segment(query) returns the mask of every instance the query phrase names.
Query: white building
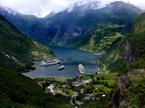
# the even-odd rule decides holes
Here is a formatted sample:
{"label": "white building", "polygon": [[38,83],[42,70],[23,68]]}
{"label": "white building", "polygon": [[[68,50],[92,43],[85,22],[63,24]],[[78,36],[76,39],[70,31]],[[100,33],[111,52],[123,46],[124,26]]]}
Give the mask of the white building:
{"label": "white building", "polygon": [[51,84],[47,87],[47,91],[50,93],[54,93],[54,87],[56,87],[52,84]]}

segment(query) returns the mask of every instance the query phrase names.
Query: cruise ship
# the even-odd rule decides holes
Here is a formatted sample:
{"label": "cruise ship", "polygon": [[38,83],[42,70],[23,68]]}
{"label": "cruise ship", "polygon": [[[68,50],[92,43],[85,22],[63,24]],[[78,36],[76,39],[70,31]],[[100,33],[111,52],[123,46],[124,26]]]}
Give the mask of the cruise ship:
{"label": "cruise ship", "polygon": [[61,61],[57,59],[53,59],[55,60],[44,60],[41,62],[41,66],[46,66],[55,65],[61,63]]}

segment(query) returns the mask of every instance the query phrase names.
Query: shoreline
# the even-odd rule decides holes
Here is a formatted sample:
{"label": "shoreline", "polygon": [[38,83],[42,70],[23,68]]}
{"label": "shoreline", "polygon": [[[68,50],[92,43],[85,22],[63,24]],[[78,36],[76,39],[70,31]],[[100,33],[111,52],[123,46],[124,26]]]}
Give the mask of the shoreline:
{"label": "shoreline", "polygon": [[59,77],[48,77],[46,78],[33,78],[33,80],[50,80],[61,81],[65,81],[69,79],[74,79],[72,78]]}

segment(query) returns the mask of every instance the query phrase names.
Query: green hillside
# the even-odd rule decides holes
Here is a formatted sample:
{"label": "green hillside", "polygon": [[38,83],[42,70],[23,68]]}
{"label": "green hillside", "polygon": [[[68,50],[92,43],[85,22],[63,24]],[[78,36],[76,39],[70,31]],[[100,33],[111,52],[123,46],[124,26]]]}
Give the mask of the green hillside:
{"label": "green hillside", "polygon": [[45,94],[41,87],[32,80],[23,76],[20,72],[24,71],[26,69],[30,68],[32,64],[32,60],[38,60],[42,59],[43,55],[48,58],[52,58],[54,56],[51,50],[50,50],[46,47],[35,42],[29,39],[23,34],[17,30],[15,26],[8,22],[4,17],[0,16],[0,108],[49,108],[47,107],[54,108],[62,108],[62,107],[66,108],[70,108],[70,104],[66,104],[67,100],[65,98],[59,97],[56,98],[53,96]]}
{"label": "green hillside", "polygon": [[119,103],[119,107],[122,108],[144,108],[145,106],[145,99],[144,101],[145,94],[144,90],[145,88],[144,84],[145,84],[145,43],[145,13],[138,17],[134,26],[132,30],[128,35],[127,37],[123,39],[119,46],[115,48],[106,54],[102,59],[110,69],[110,70],[119,72],[121,76],[119,77],[118,78],[118,91],[116,91],[116,98],[120,98]]}
{"label": "green hillside", "polygon": [[11,70],[10,68],[17,69],[22,69],[24,67],[31,66],[32,60],[36,59],[37,60],[41,59],[43,56],[44,55],[48,57],[46,58],[50,58],[53,57],[53,54],[51,50],[50,50],[46,47],[40,44],[29,39],[23,34],[16,29],[16,27],[9,23],[4,17],[0,16],[0,54],[2,55],[0,59],[0,60],[4,62],[1,62],[0,65],[4,68],[9,68]]}
{"label": "green hillside", "polygon": [[[112,64],[109,66],[114,70],[126,72],[130,70],[136,69],[140,69],[145,68],[145,37],[145,14],[143,14],[138,17],[134,26],[131,32],[124,40],[123,39],[121,45],[116,49],[111,52],[111,53],[106,56],[105,57],[105,63],[107,60],[108,64]],[[116,58],[112,63],[112,59],[111,56],[112,56],[114,60],[115,56]]]}
{"label": "green hillside", "polygon": [[145,68],[145,46],[144,48],[145,44],[145,13],[143,14],[137,18],[137,21],[134,27],[132,32],[129,36],[128,40],[131,46],[132,52],[133,53],[132,56],[133,59],[131,63],[131,68],[135,67],[136,68],[140,68],[138,69],[142,68]]}
{"label": "green hillside", "polygon": [[105,25],[105,26],[101,28],[96,30],[91,37],[91,38],[88,44],[81,48],[88,51],[94,51],[99,52],[104,51],[108,49],[110,49],[110,47],[111,47],[116,43],[120,41],[123,36],[124,33],[122,31],[124,30],[125,32],[125,25],[109,24]]}

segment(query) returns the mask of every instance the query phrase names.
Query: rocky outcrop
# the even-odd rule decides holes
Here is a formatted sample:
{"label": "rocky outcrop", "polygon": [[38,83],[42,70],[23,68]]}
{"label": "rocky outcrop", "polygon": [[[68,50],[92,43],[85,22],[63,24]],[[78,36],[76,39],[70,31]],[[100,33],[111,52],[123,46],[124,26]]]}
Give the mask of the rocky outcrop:
{"label": "rocky outcrop", "polygon": [[132,47],[129,41],[127,41],[124,46],[124,48],[122,52],[122,59],[124,63],[129,64],[133,61],[137,60],[139,58],[139,54],[138,53],[133,51],[132,48]]}
{"label": "rocky outcrop", "polygon": [[118,88],[114,94],[113,99],[113,108],[120,108],[120,106],[122,102],[123,99],[124,102],[124,108],[127,108],[128,102],[128,96],[125,91],[129,86],[130,82],[129,78],[127,77],[129,76],[120,76],[122,77],[118,77],[117,82],[117,84]]}
{"label": "rocky outcrop", "polygon": [[[144,100],[138,100],[144,98],[144,83],[145,79],[144,81],[145,75],[145,69],[136,69],[130,72],[125,76],[122,76],[118,77],[117,84],[118,88],[114,94],[113,99],[113,104],[114,108],[132,108],[132,106],[136,106],[136,108],[139,104],[140,106],[139,108],[144,105]],[[134,97],[135,95],[138,96],[140,97],[138,98]],[[134,101],[133,97],[134,98],[136,99]],[[137,103],[134,102],[138,101],[137,102]]]}

